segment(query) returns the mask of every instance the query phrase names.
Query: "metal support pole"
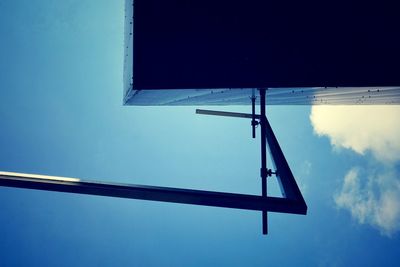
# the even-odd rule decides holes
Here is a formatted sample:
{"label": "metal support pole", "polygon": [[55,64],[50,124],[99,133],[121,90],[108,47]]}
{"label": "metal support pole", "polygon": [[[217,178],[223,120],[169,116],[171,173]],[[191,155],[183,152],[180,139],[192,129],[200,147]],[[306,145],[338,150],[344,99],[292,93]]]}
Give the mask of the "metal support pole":
{"label": "metal support pole", "polygon": [[[265,109],[266,103],[265,101],[266,89],[263,88],[259,89],[260,95],[260,112],[261,144],[261,165],[260,174],[262,181],[262,197],[267,198],[267,178],[268,174],[267,169],[267,163],[266,146],[267,142],[266,135],[266,128],[267,124],[266,119],[266,111]],[[262,225],[263,233],[265,236],[268,232],[268,222],[267,211],[263,209],[262,214]]]}
{"label": "metal support pole", "polygon": [[258,123],[256,119],[255,110],[255,103],[256,97],[253,95],[251,99],[252,103],[252,119],[251,123],[252,127],[252,138],[256,138],[256,127]]}

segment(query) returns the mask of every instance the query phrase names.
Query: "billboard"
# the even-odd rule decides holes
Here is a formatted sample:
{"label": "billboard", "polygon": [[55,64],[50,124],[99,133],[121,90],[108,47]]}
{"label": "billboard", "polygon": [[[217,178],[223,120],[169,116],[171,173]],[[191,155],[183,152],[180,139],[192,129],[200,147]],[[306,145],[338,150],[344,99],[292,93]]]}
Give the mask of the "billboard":
{"label": "billboard", "polygon": [[140,96],[136,94],[145,90],[176,90],[187,89],[186,93],[170,93],[191,97],[202,93],[238,89],[245,90],[253,88],[325,88],[341,87],[348,88],[362,87],[379,88],[385,87],[392,88],[400,85],[399,65],[400,59],[400,34],[395,5],[382,2],[377,3],[357,2],[353,0],[343,1],[305,1],[283,0],[277,1],[181,0],[126,0],[125,46],[124,103],[129,104],[144,103],[133,99]]}

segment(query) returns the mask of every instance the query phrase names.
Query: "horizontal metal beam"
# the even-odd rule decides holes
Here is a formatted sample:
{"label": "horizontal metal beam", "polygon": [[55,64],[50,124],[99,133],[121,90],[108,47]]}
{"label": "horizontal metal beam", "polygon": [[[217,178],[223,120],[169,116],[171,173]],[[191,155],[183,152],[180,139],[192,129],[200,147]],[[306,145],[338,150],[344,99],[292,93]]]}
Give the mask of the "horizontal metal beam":
{"label": "horizontal metal beam", "polygon": [[[229,117],[248,118],[252,119],[252,114],[242,113],[233,112],[217,111],[210,110],[196,109],[196,114],[207,115],[222,116]],[[258,119],[260,118],[260,115],[255,115],[255,118]]]}
{"label": "horizontal metal beam", "polygon": [[35,175],[18,173],[0,172],[0,186],[31,189],[93,195],[135,199],[178,203],[229,208],[251,210],[255,210],[299,214],[306,214],[307,210],[306,206],[294,200],[272,197],[266,197],[251,195],[208,191],[160,187],[139,185],[108,183],[85,181],[75,178]]}

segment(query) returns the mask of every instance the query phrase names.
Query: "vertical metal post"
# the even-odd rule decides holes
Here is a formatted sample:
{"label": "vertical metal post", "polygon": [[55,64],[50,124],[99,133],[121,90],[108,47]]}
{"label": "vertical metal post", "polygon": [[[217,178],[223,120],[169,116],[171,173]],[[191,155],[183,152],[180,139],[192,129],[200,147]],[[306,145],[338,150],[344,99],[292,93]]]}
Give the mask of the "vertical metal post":
{"label": "vertical metal post", "polygon": [[252,105],[252,119],[251,123],[252,127],[252,138],[256,138],[256,128],[257,122],[255,116],[256,118],[255,113],[255,102],[256,98],[254,95],[251,97]]}
{"label": "vertical metal post", "polygon": [[[265,110],[266,103],[265,99],[266,95],[266,89],[262,88],[259,89],[260,95],[260,112],[261,142],[261,165],[260,174],[262,181],[262,197],[267,197],[267,167],[266,162],[267,164],[266,145],[266,108]],[[262,223],[263,233],[265,236],[268,232],[268,224],[267,211],[265,210],[263,211],[262,212]]]}

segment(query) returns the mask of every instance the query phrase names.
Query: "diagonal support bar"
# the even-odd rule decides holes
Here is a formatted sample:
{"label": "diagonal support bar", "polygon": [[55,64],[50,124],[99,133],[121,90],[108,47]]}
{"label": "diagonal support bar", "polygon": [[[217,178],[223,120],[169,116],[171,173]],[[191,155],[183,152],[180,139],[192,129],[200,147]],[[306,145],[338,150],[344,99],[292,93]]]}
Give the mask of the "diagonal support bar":
{"label": "diagonal support bar", "polygon": [[267,119],[266,120],[266,138],[268,142],[268,146],[272,160],[274,166],[278,173],[276,173],[281,190],[282,194],[285,198],[296,200],[306,206],[305,201],[298,186],[290,168],[283,153],[272,129]]}

